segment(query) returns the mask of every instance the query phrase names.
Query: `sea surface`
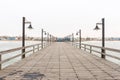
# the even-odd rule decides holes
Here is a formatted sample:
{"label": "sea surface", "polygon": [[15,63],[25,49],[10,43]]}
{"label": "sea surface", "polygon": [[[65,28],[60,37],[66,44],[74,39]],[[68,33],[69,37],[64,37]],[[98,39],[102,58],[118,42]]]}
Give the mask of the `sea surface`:
{"label": "sea surface", "polygon": [[[23,46],[22,45],[22,41],[0,41],[0,51],[11,49],[15,48]],[[28,46],[26,45],[31,45],[36,44],[41,42],[39,41],[25,41],[25,45]]]}

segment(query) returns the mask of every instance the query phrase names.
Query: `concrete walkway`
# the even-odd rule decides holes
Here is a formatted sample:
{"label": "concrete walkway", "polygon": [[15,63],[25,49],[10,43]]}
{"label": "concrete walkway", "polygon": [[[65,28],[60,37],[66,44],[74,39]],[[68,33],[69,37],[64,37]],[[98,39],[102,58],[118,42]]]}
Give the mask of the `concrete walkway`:
{"label": "concrete walkway", "polygon": [[48,47],[35,53],[29,57],[25,58],[25,59],[18,62],[0,71],[0,80],[120,80],[120,66],[118,66],[118,65],[108,61],[100,58],[96,56],[73,47],[69,44],[60,42],[61,43],[55,43]]}

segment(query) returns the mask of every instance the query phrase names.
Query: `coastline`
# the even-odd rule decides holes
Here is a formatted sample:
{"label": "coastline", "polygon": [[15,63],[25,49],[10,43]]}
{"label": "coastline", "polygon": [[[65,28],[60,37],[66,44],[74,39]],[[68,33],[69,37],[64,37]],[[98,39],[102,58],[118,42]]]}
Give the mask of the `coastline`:
{"label": "coastline", "polygon": [[[21,40],[0,40],[1,41],[23,41]],[[24,40],[27,41],[39,41],[37,40]]]}
{"label": "coastline", "polygon": [[[23,41],[21,40],[0,40],[1,41]],[[81,42],[90,41],[102,41],[100,40],[85,40]],[[39,40],[24,40],[27,41],[41,41]],[[120,41],[120,40],[104,40],[107,41]],[[77,42],[76,40],[75,42]]]}

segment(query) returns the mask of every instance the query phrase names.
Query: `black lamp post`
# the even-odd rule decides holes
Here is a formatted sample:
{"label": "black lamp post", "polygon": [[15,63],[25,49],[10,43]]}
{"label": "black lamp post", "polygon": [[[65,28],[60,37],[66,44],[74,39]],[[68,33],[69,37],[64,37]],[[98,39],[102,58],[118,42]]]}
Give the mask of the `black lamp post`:
{"label": "black lamp post", "polygon": [[100,28],[99,29],[98,25],[102,25],[102,48],[101,53],[102,51],[101,58],[103,58],[105,59],[105,54],[104,56],[105,52],[105,50],[103,49],[105,46],[105,20],[106,19],[102,18],[102,23],[96,23],[96,28],[95,26],[94,30],[99,30]]}
{"label": "black lamp post", "polygon": [[47,33],[47,43],[49,46],[49,33]]}
{"label": "black lamp post", "polygon": [[[24,46],[25,48],[25,24],[30,24],[28,28],[31,29],[33,29],[31,25],[31,22],[25,21],[25,17],[23,17],[22,20],[22,25],[23,23],[22,28],[23,26],[22,33],[22,46],[24,49],[23,50],[22,48],[22,53],[26,52],[25,51],[25,49]],[[22,58],[25,58],[25,54],[24,55],[23,53]]]}
{"label": "black lamp post", "polygon": [[43,35],[44,31],[46,36],[46,30],[45,32],[42,28],[41,30],[41,48],[43,48],[43,43],[44,39]]}
{"label": "black lamp post", "polygon": [[72,46],[74,43],[74,33],[72,33]]}
{"label": "black lamp post", "polygon": [[52,35],[50,33],[50,45],[52,41]]}
{"label": "black lamp post", "polygon": [[79,47],[81,50],[81,29],[78,30],[80,31],[75,34],[78,35],[79,33]]}
{"label": "black lamp post", "polygon": [[51,35],[51,44],[53,41],[53,35]]}

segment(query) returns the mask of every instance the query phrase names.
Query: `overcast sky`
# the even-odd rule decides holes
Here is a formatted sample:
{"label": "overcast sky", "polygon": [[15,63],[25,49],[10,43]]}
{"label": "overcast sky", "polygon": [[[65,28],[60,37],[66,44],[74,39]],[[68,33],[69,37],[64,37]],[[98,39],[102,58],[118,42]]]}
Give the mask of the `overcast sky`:
{"label": "overcast sky", "polygon": [[22,32],[22,18],[23,16],[26,17],[27,21],[31,21],[34,29],[32,30],[28,30],[27,27],[29,25],[26,25],[26,35],[29,36],[33,36],[37,37],[41,36],[41,28],[57,37],[63,37],[72,33],[76,33],[80,28],[82,31],[82,37],[100,37],[101,35],[101,30],[99,31],[94,31],[93,28],[94,28],[96,23],[99,22],[101,22],[101,18],[105,18],[105,25],[106,33],[106,37],[120,37],[120,0],[0,0],[0,36],[6,35],[15,36],[21,36]]}

